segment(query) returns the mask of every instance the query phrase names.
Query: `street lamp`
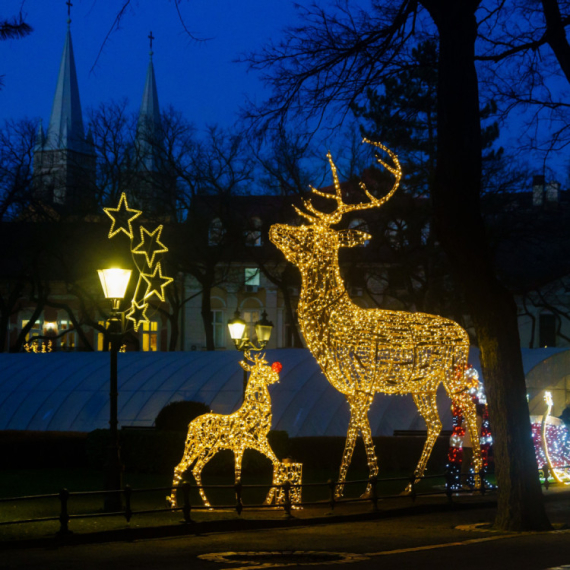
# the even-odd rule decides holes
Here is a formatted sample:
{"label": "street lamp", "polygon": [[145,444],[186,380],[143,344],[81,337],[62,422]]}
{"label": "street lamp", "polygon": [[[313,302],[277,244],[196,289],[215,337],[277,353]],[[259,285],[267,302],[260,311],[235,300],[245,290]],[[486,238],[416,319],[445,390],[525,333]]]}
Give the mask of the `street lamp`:
{"label": "street lamp", "polygon": [[[240,316],[239,309],[234,312],[234,318],[228,321],[228,327],[231,339],[233,340],[236,349],[244,353],[251,350],[259,351],[264,349],[270,339],[273,327],[273,323],[267,319],[267,314],[264,309],[262,317],[255,325],[256,336],[258,345],[254,344],[248,337],[246,331],[247,324]],[[244,368],[243,379],[243,394],[245,397],[245,392],[247,384],[247,372]]]}
{"label": "street lamp", "polygon": [[[121,299],[124,299],[128,284],[132,271],[117,268],[98,270],[99,276],[105,297],[112,301],[112,309],[107,330],[110,341],[110,426],[111,440],[108,450],[106,489],[111,490],[120,490],[122,486],[122,465],[120,457],[120,445],[118,433],[118,388],[117,357],[122,341],[124,333],[124,314],[119,311]],[[105,501],[105,512],[115,512],[121,510],[121,498],[119,494],[107,495]]]}

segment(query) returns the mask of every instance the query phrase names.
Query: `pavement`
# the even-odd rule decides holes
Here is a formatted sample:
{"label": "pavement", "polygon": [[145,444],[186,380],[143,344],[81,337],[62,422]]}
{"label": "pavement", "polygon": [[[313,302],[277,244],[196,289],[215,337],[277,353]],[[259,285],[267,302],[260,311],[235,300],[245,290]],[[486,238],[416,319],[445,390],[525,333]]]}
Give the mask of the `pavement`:
{"label": "pavement", "polygon": [[188,525],[172,525],[177,533],[156,529],[154,535],[141,533],[132,524],[119,532],[78,537],[74,535],[64,541],[51,538],[45,542],[19,541],[17,545],[0,544],[0,569],[34,568],[66,570],[116,569],[155,569],[230,570],[312,565],[331,570],[341,564],[350,565],[346,570],[426,568],[497,568],[539,570],[570,567],[570,487],[551,487],[545,494],[545,504],[555,531],[518,533],[493,531],[490,527],[495,513],[494,496],[469,495],[458,497],[451,506],[441,497],[419,497],[413,505],[403,501],[380,501],[377,512],[372,512],[369,504],[338,505],[333,514],[323,506],[295,511],[292,520],[280,512],[266,513],[246,512],[239,518],[217,521],[213,513],[211,519]]}

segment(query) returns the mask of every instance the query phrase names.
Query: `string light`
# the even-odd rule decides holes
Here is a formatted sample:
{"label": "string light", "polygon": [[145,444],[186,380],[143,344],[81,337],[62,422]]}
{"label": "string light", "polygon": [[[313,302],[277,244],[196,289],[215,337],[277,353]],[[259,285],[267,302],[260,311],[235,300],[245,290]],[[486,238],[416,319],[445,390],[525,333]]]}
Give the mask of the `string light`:
{"label": "string light", "polygon": [[104,212],[111,218],[112,223],[108,238],[112,238],[116,235],[121,232],[125,233],[133,241],[133,233],[132,222],[142,214],[142,211],[129,208],[128,206],[126,194],[122,192],[117,208],[103,208]]}
{"label": "string light", "polygon": [[[132,256],[138,271],[138,279],[131,305],[126,314],[126,318],[133,323],[133,329],[137,332],[141,324],[150,322],[146,312],[148,308],[147,299],[154,295],[161,301],[165,303],[165,287],[174,281],[174,279],[162,274],[162,267],[160,261],[164,253],[168,252],[168,248],[160,241],[163,228],[160,224],[153,232],[140,225],[140,232],[141,242],[134,246],[134,237],[133,222],[142,215],[142,211],[129,207],[126,194],[122,193],[117,208],[104,208],[105,213],[111,218],[112,222],[108,237],[110,239],[122,232],[130,239],[130,248]],[[142,267],[138,265],[137,258],[144,255]],[[141,287],[143,280],[146,284],[146,288],[143,292]]]}
{"label": "string light", "polygon": [[[241,481],[241,469],[243,454],[246,449],[256,450],[271,460],[273,467],[273,484],[281,484],[288,480],[293,484],[300,483],[301,470],[299,464],[281,464],[272,449],[267,439],[272,420],[271,401],[268,386],[278,381],[282,366],[278,361],[269,366],[263,355],[256,355],[251,360],[250,353],[246,351],[245,356],[253,365],[241,360],[240,365],[250,374],[243,403],[239,410],[229,415],[210,413],[198,417],[190,423],[182,459],[174,471],[173,487],[179,484],[184,473],[193,465],[192,474],[200,487],[199,491],[205,506],[211,506],[202,487],[201,473],[205,466],[219,451],[228,449],[233,451],[235,459],[235,483]],[[283,494],[271,489],[266,500],[269,505],[274,499],[278,502],[283,500]],[[291,499],[300,504],[300,488],[292,488]],[[172,507],[176,507],[176,492],[174,488],[172,493],[167,499]]]}
{"label": "string light", "polygon": [[37,340],[32,340],[32,343],[23,343],[23,347],[27,353],[48,353],[52,352],[52,341],[50,340],[41,344],[41,349]]}
{"label": "string light", "polygon": [[[172,282],[173,282],[173,278],[163,276],[161,264],[157,263],[152,274],[142,273],[141,274],[142,279],[147,283],[147,287],[144,298],[147,299],[153,295],[157,296],[163,303],[165,300],[165,293],[164,288]],[[153,283],[158,283],[158,286],[153,286]]]}
{"label": "string light", "polygon": [[[478,439],[481,451],[482,475],[488,471],[493,440],[490,428],[487,401],[483,384],[480,380],[477,370],[470,364],[465,373],[466,380],[471,385],[469,392],[474,403],[483,406],[482,423]],[[446,466],[447,476],[447,484],[451,490],[462,490],[461,469],[463,458],[463,439],[465,435],[465,429],[463,413],[462,409],[455,405],[451,405],[453,427],[450,439],[450,446],[448,452],[448,462]],[[474,485],[473,472],[465,484]],[[493,484],[485,479],[485,488],[494,488]]]}
{"label": "string light", "polygon": [[[270,228],[270,239],[301,272],[302,288],[298,306],[298,319],[305,341],[329,382],[346,397],[350,407],[351,415],[336,494],[341,496],[358,434],[362,435],[366,451],[370,476],[377,476],[378,467],[367,414],[376,392],[401,395],[411,394],[420,413],[426,422],[428,434],[420,459],[414,473],[419,479],[422,475],[442,426],[437,412],[436,391],[441,381],[455,405],[464,410],[469,428],[476,430],[475,406],[468,391],[472,384],[464,375],[469,347],[467,332],[453,321],[434,315],[374,309],[362,309],[351,302],[340,274],[337,251],[342,247],[352,247],[364,244],[372,236],[354,229],[336,230],[331,227],[339,223],[345,214],[382,206],[396,191],[402,175],[401,166],[396,155],[382,144],[363,139],[367,143],[386,152],[394,165],[387,164],[376,154],[376,160],[396,178],[391,191],[379,200],[370,193],[364,183],[359,183],[369,202],[357,204],[344,204],[336,167],[329,152],[328,156],[336,192],[328,193],[312,188],[313,194],[336,203],[335,211],[328,213],[318,211],[309,199],[304,202],[305,212],[295,208],[298,214],[309,221],[307,225],[295,226],[276,224]],[[478,446],[474,446],[474,460],[477,473],[481,471],[481,454]],[[473,432],[473,442],[478,440]]]}
{"label": "string light", "polygon": [[570,441],[568,438],[568,430],[562,420],[550,416],[553,403],[551,392],[546,391],[544,397],[547,407],[546,413],[542,417],[542,421],[532,421],[532,430],[536,456],[539,467],[547,465],[555,481],[559,483],[570,484],[570,474],[560,468],[570,464]]}
{"label": "string light", "polygon": [[162,253],[168,252],[168,248],[161,243],[160,239],[163,228],[162,224],[152,232],[150,232],[145,228],[141,226],[140,230],[141,242],[131,250],[134,255],[144,255],[149,268],[153,266],[156,255]]}

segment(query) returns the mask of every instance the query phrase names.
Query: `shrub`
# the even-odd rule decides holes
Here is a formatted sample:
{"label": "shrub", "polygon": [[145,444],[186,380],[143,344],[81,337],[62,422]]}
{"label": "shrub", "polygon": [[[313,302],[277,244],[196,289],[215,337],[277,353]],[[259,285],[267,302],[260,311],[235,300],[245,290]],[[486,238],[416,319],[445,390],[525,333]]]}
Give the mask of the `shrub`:
{"label": "shrub", "polygon": [[160,411],[155,420],[155,426],[157,430],[172,431],[182,432],[186,433],[190,422],[199,416],[211,412],[210,408],[204,403],[192,401],[176,401],[168,404]]}

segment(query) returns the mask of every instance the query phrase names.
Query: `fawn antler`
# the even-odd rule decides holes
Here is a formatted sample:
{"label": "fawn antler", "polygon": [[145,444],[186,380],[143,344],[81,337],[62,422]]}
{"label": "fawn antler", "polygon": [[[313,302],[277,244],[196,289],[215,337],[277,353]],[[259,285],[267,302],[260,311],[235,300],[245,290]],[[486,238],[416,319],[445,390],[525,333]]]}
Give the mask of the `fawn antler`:
{"label": "fawn antler", "polygon": [[382,198],[375,198],[368,190],[363,181],[358,184],[364,191],[369,200],[367,203],[351,204],[344,203],[342,199],[342,193],[336,166],[333,161],[330,152],[326,155],[330,164],[334,182],[335,194],[323,192],[311,186],[310,187],[313,193],[324,198],[335,200],[337,203],[337,207],[333,212],[329,213],[322,212],[316,209],[310,200],[303,200],[304,206],[308,212],[304,212],[295,207],[298,214],[307,219],[314,224],[330,226],[339,222],[344,214],[348,212],[364,210],[379,207],[389,200],[398,188],[402,175],[402,170],[397,156],[389,149],[380,143],[371,141],[365,138],[362,142],[372,145],[385,151],[393,161],[394,166],[391,166],[382,160],[378,154],[375,154],[377,162],[385,168],[395,176],[395,182],[391,190]]}

